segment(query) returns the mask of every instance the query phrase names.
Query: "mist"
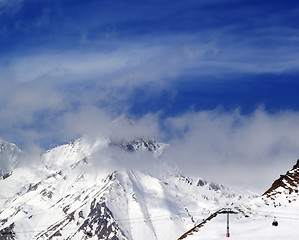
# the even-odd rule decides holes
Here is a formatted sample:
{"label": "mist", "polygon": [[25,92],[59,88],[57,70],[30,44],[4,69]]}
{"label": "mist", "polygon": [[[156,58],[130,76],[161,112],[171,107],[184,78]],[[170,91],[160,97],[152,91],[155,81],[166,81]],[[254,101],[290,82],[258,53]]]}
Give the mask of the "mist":
{"label": "mist", "polygon": [[162,161],[156,160],[150,152],[127,153],[123,150],[112,148],[98,152],[93,157],[93,163],[111,170],[124,169],[136,169],[153,173],[161,170],[160,165],[163,161],[164,167],[162,171],[168,171],[167,166],[172,169],[179,168],[184,175],[196,178],[201,178],[230,186],[249,188],[260,193],[266,191],[279,176],[292,168],[299,156],[299,143],[297,139],[299,132],[299,113],[294,111],[283,111],[275,113],[269,113],[262,106],[249,115],[241,114],[239,109],[230,112],[219,109],[207,111],[190,111],[180,115],[169,118],[163,118],[159,113],[146,115],[132,122],[121,119],[113,120],[99,110],[93,109],[88,115],[85,108],[81,114],[72,115],[72,124],[64,127],[70,136],[72,131],[90,138],[106,137],[114,141],[130,141],[136,139],[142,139],[153,138],[159,142],[168,143]]}
{"label": "mist", "polygon": [[234,186],[245,186],[261,192],[261,193],[271,186],[274,180],[292,168],[299,156],[299,142],[296,140],[299,133],[299,116],[298,112],[286,111],[270,114],[261,108],[249,115],[243,115],[237,110],[230,112],[224,112],[219,110],[196,112],[192,112],[176,117],[167,119],[166,121],[172,134],[168,155],[168,159],[174,162],[188,175],[201,177],[218,182]]}

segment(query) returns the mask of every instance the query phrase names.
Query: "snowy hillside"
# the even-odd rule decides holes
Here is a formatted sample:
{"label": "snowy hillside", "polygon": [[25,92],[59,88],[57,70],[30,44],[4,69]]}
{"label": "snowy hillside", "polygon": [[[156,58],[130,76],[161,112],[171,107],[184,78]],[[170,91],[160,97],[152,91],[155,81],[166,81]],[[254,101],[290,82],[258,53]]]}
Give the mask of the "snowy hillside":
{"label": "snowy hillside", "polygon": [[[284,175],[281,175],[265,193],[261,197],[254,199],[249,202],[232,208],[238,214],[230,214],[230,239],[267,239],[271,240],[275,239],[279,240],[284,239],[288,239],[293,240],[298,239],[299,233],[298,222],[299,224],[299,197],[298,193],[299,187],[299,161],[297,161],[293,168]],[[190,231],[183,235],[179,238],[188,240],[197,239],[219,239],[226,236],[226,230],[227,214],[217,214],[217,210],[215,214],[207,215],[207,221],[203,221]],[[273,221],[277,221],[278,226],[272,226]]]}
{"label": "snowy hillside", "polygon": [[9,143],[6,141],[0,138],[0,179],[3,178],[5,178],[9,176],[18,163],[18,160],[22,152],[15,144]]}
{"label": "snowy hillside", "polygon": [[40,164],[30,168],[18,167],[10,177],[0,180],[2,204],[0,209],[0,233],[4,236],[8,235],[14,239],[86,239],[92,236],[92,239],[175,239],[201,221],[207,215],[224,206],[237,206],[256,197],[248,192],[233,191],[226,187],[200,179],[192,179],[184,176],[177,170],[165,170],[165,175],[158,175],[145,170],[120,168],[115,171],[105,167],[107,162],[120,162],[122,158],[147,157],[151,156],[151,161],[160,168],[164,168],[162,155],[167,145],[150,138],[129,140],[111,140],[107,138],[98,138],[92,139],[84,137],[45,152],[41,157]]}
{"label": "snowy hillside", "polygon": [[[299,160],[297,160],[297,162],[290,171],[288,171],[285,175],[281,175],[280,178],[276,180],[273,184],[263,195],[263,199],[267,205],[282,206],[286,206],[291,203],[297,201],[299,197],[299,164]],[[285,198],[281,199],[281,196],[285,196]]]}

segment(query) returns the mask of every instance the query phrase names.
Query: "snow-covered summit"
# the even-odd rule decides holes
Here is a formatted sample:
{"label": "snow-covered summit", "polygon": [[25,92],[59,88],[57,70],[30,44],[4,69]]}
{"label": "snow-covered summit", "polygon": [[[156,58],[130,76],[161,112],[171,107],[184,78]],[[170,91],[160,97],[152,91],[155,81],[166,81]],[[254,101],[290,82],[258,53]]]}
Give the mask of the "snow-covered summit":
{"label": "snow-covered summit", "polygon": [[[85,136],[62,145],[54,148],[45,152],[42,156],[42,161],[44,165],[47,169],[61,169],[69,166],[78,162],[83,159],[87,160],[87,159],[96,155],[101,155],[101,152],[113,151],[113,149],[121,150],[127,152],[132,152],[145,151],[153,153],[153,157],[161,157],[165,149],[168,145],[164,143],[160,143],[152,138],[143,139],[139,138],[132,140],[121,139],[117,140],[106,137],[90,138]],[[110,158],[107,156],[107,160]]]}
{"label": "snow-covered summit", "polygon": [[121,170],[101,177],[91,170],[89,164],[83,161],[76,165],[63,169],[25,186],[0,212],[0,230],[13,233],[13,239],[85,239],[91,236],[95,239],[106,239],[110,240],[120,239],[124,240],[143,239],[148,240],[155,239],[164,240],[176,239],[184,232],[198,222],[208,214],[223,205],[239,204],[243,199],[234,194],[229,195],[223,194],[221,190],[209,189],[210,184],[202,186],[190,184],[186,177],[171,176],[160,179],[138,170]]}
{"label": "snow-covered summit", "polygon": [[158,142],[155,139],[151,138],[146,138],[144,139],[140,138],[136,138],[138,139],[130,140],[123,140],[125,139],[119,140],[112,140],[109,142],[109,146],[114,147],[118,147],[124,150],[129,152],[144,151],[148,151],[154,153],[154,155],[158,157],[162,155],[165,149],[165,148],[169,145],[164,143]]}
{"label": "snow-covered summit", "polygon": [[41,155],[42,169],[26,168],[17,168],[12,177],[0,180],[0,188],[6,190],[0,193],[4,203],[0,207],[0,234],[12,233],[11,239],[85,239],[91,236],[95,239],[124,240],[143,239],[147,240],[158,239],[175,239],[215,209],[233,204],[238,204],[251,198],[251,195],[233,191],[219,184],[211,183],[202,179],[193,180],[180,174],[165,174],[161,178],[139,169],[130,169],[125,167],[116,171],[106,172],[105,163],[114,160],[114,148],[119,149],[117,158],[138,156],[143,158],[143,152],[152,156],[156,163],[161,169],[160,160],[166,144],[158,142],[151,138],[145,139],[125,140],[117,143],[106,137],[92,139],[85,137],[70,142],[47,151]]}
{"label": "snow-covered summit", "polygon": [[299,160],[297,160],[297,162],[290,171],[287,171],[286,174],[282,175],[280,175],[279,179],[275,180],[271,187],[262,195],[269,197],[270,196],[278,193],[278,188],[281,188],[288,191],[289,192],[298,192],[299,184]]}
{"label": "snow-covered summit", "polygon": [[297,162],[293,167],[293,168],[282,175],[276,180],[274,182],[270,188],[263,194],[263,200],[268,204],[274,204],[274,206],[281,205],[285,206],[291,203],[299,200],[299,160],[297,160]]}
{"label": "snow-covered summit", "polygon": [[22,153],[22,150],[12,143],[10,143],[1,138],[0,139],[0,179],[1,177],[3,178],[8,177],[17,165],[20,157]]}
{"label": "snow-covered summit", "polygon": [[[264,230],[259,227],[264,226],[270,232],[267,220],[278,214],[287,220],[287,215],[298,209],[298,182],[299,162],[289,171],[274,183],[272,187],[263,195],[259,197],[243,189],[232,189],[221,184],[208,181],[199,177],[190,178],[184,175],[179,169],[168,167],[165,171],[164,166],[170,161],[162,161],[165,157],[164,152],[168,145],[157,141],[153,138],[126,132],[121,132],[123,126],[116,125],[117,135],[113,134],[105,136],[85,136],[49,150],[39,156],[37,166],[17,165],[18,158],[11,157],[22,153],[15,145],[1,141],[0,154],[5,153],[9,160],[15,159],[14,170],[10,177],[0,178],[0,238],[9,235],[11,239],[33,240],[46,239],[62,240],[67,239],[84,239],[133,240],[139,239],[150,240],[168,240],[177,239],[189,230],[202,223],[220,209],[231,208],[238,213],[232,221],[239,227],[236,233],[237,239],[258,239],[255,234]],[[188,239],[209,238],[211,231],[213,239],[218,239],[223,235],[220,230],[225,219],[218,216],[204,226],[197,236],[188,235]],[[162,174],[152,174],[148,169],[148,161],[164,173]],[[128,116],[123,116],[128,131],[134,130],[135,125],[127,122]],[[251,224],[254,230],[248,238],[244,234],[244,229],[250,229],[247,224]],[[269,234],[269,238],[262,239],[273,239],[274,234]],[[142,164],[145,169],[136,166]]]}
{"label": "snow-covered summit", "polygon": [[114,120],[113,119],[112,123],[117,124],[125,124],[130,126],[134,126],[136,125],[136,121],[126,113],[124,113],[122,114]]}
{"label": "snow-covered summit", "polygon": [[49,169],[62,169],[74,164],[83,159],[87,158],[95,152],[99,150],[108,146],[109,140],[106,138],[93,138],[83,137],[78,139],[71,141],[69,143],[61,145],[49,150],[42,154],[42,161],[45,167]]}

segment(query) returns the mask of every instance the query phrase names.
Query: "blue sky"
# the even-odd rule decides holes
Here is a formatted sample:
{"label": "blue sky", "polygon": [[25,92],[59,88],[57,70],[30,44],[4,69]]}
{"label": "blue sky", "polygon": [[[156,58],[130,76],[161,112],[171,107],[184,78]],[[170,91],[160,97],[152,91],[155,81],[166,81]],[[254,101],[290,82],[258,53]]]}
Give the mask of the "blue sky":
{"label": "blue sky", "polygon": [[[255,107],[261,104],[271,111],[286,109],[298,109],[298,104],[293,93],[297,87],[298,65],[298,3],[294,1],[254,1],[112,1],[26,1],[18,0],[12,1],[2,0],[0,4],[1,34],[0,44],[2,72],[7,73],[9,79],[16,71],[21,73],[14,77],[16,82],[36,81],[41,75],[50,75],[58,81],[58,77],[52,76],[59,74],[72,80],[64,83],[52,84],[59,89],[61,85],[68,85],[70,92],[81,84],[82,88],[94,85],[101,81],[108,82],[118,74],[128,75],[131,70],[133,76],[127,76],[130,86],[124,86],[120,83],[112,86],[105,86],[116,92],[128,93],[124,101],[132,105],[127,107],[129,111],[138,116],[147,112],[163,110],[170,114],[177,114],[193,106],[198,110],[215,108],[220,105],[229,110],[238,106],[246,113],[253,111]],[[154,85],[158,83],[158,87],[150,86],[151,93],[146,96],[149,100],[162,99],[154,106],[148,105],[147,109],[140,110],[133,96],[138,97],[138,90],[148,91],[148,85]],[[80,62],[81,54],[83,63],[93,62],[93,66],[74,69]],[[37,64],[45,64],[50,66],[41,68]],[[102,59],[94,62],[98,57]],[[108,63],[102,65],[106,59]]]}
{"label": "blue sky", "polygon": [[[298,128],[295,120],[299,110],[298,92],[299,86],[299,27],[299,1],[217,0],[213,1],[201,0],[170,1],[166,0],[137,1],[75,0],[71,1],[63,0],[40,1],[34,0],[0,0],[0,122],[0,136],[18,144],[24,148],[32,144],[39,144],[42,149],[50,148],[91,131],[88,127],[98,128],[125,111],[141,122],[153,121],[153,125],[151,134],[163,141],[174,142],[187,139],[190,122],[184,116],[200,116],[208,112],[208,118],[200,118],[204,126],[205,119],[216,121],[214,130],[218,128],[218,120],[230,118],[234,122],[241,122],[243,127],[247,129],[253,124],[258,130],[260,115],[275,123],[273,129],[289,124],[296,133]],[[228,136],[244,128],[235,128],[235,123],[225,124]],[[297,155],[295,144],[287,164]],[[226,146],[217,158],[221,158],[230,146]],[[282,132],[276,136],[279,143],[285,133]],[[177,125],[168,123],[180,121],[184,122]],[[181,125],[189,125],[182,132]],[[273,116],[278,119],[284,119],[280,122],[273,120]],[[288,135],[287,139],[292,142],[293,137]],[[277,154],[277,160],[284,156]]]}

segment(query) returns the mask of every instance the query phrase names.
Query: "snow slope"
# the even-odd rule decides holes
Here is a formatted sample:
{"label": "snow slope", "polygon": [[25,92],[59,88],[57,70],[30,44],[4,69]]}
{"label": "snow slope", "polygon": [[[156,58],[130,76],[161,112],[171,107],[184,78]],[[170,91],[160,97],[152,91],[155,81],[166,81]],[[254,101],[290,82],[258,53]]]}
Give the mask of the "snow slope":
{"label": "snow slope", "polygon": [[[280,176],[273,184],[263,195],[244,204],[234,207],[234,210],[239,213],[230,215],[230,239],[255,239],[276,240],[287,239],[294,240],[299,238],[299,230],[298,226],[299,220],[299,196],[298,192],[299,188],[299,159],[292,169],[285,174]],[[185,239],[189,240],[196,239],[218,239],[225,237],[227,216],[222,214],[219,214],[201,227],[200,225],[196,228],[188,235],[182,237],[181,239]],[[274,219],[278,222],[278,227],[272,226]]]}
{"label": "snow slope", "polygon": [[163,169],[163,152],[168,145],[156,142],[153,138],[122,140],[113,140],[104,137],[92,139],[83,137],[64,145],[59,146],[46,152],[41,156],[40,165],[32,168],[19,167],[15,169],[10,177],[0,180],[1,195],[3,199],[0,212],[0,232],[2,236],[9,234],[12,239],[85,239],[89,238],[96,239],[159,239],[163,240],[175,239],[201,221],[207,215],[223,206],[237,206],[256,197],[250,193],[242,191],[233,191],[226,187],[200,179],[192,179],[185,177],[178,170],[168,171],[163,176],[139,169],[118,168],[115,172],[105,167],[105,163],[121,160],[116,158],[139,156],[139,152],[146,152],[152,156],[149,160]]}
{"label": "snow slope", "polygon": [[18,160],[22,152],[15,144],[11,143],[8,142],[0,138],[0,178],[5,178],[9,176],[18,163]]}

